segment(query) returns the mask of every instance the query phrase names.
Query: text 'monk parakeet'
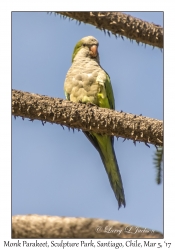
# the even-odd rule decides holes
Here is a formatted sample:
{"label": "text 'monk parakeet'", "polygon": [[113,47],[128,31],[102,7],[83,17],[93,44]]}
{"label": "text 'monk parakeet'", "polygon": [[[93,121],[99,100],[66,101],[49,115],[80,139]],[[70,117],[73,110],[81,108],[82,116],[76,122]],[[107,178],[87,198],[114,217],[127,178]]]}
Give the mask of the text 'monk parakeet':
{"label": "text 'monk parakeet'", "polygon": [[[67,73],[64,85],[64,89],[65,93],[67,99],[74,102],[91,103],[104,108],[115,109],[115,103],[110,78],[104,69],[100,66],[98,50],[98,43],[97,39],[92,36],[88,36],[81,39],[76,45],[73,52],[72,59],[72,64],[70,68]],[[125,205],[125,198],[124,191],[121,178],[117,161],[114,150],[114,138],[113,136],[97,134],[92,131],[88,132],[86,131],[82,131],[90,141],[92,143],[99,153],[109,178],[110,183],[116,197],[118,201],[118,206]]]}

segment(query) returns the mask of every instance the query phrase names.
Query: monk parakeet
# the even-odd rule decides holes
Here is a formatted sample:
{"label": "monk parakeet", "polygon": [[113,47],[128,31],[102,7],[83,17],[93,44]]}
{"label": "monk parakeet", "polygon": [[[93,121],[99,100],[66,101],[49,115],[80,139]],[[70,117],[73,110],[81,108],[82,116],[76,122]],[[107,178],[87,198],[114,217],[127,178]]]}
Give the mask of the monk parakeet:
{"label": "monk parakeet", "polygon": [[[115,109],[115,102],[112,88],[110,78],[106,71],[100,66],[98,47],[99,43],[98,43],[97,39],[92,36],[88,36],[81,39],[76,45],[73,52],[72,59],[72,64],[70,68],[67,73],[64,85],[64,89],[65,93],[67,99],[74,102],[91,103],[104,108]],[[123,204],[125,208],[125,198],[124,191],[117,161],[115,154],[114,147],[114,137],[112,136],[97,134],[92,131],[88,132],[84,130],[83,132],[99,153],[107,173],[111,186],[118,201],[119,209]]]}

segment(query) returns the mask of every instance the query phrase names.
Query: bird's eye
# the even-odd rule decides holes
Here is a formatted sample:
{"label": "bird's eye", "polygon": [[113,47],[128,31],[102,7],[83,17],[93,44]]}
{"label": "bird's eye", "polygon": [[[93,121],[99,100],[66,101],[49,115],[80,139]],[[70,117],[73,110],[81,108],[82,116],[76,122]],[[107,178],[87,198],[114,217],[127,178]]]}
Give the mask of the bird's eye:
{"label": "bird's eye", "polygon": [[87,44],[83,44],[84,48],[86,45]]}

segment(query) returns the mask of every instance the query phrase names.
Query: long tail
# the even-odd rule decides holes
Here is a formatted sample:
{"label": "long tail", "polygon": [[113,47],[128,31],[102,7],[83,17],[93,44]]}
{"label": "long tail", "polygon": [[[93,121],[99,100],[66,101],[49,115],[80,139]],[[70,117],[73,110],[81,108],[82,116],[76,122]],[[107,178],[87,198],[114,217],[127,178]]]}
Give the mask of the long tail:
{"label": "long tail", "polygon": [[90,133],[86,131],[82,131],[94,146],[96,148],[100,155],[105,168],[112,188],[114,192],[115,196],[118,201],[118,210],[123,204],[124,208],[126,205],[124,191],[121,177],[118,165],[113,146],[114,138],[110,136],[97,134],[92,132]]}

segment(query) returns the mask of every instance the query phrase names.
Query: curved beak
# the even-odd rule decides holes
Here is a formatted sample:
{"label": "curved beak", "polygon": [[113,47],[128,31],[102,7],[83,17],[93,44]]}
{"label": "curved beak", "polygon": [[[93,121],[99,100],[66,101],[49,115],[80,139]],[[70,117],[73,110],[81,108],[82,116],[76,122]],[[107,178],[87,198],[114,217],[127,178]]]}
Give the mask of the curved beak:
{"label": "curved beak", "polygon": [[90,54],[92,57],[96,57],[98,53],[98,49],[97,45],[92,45],[90,48]]}

